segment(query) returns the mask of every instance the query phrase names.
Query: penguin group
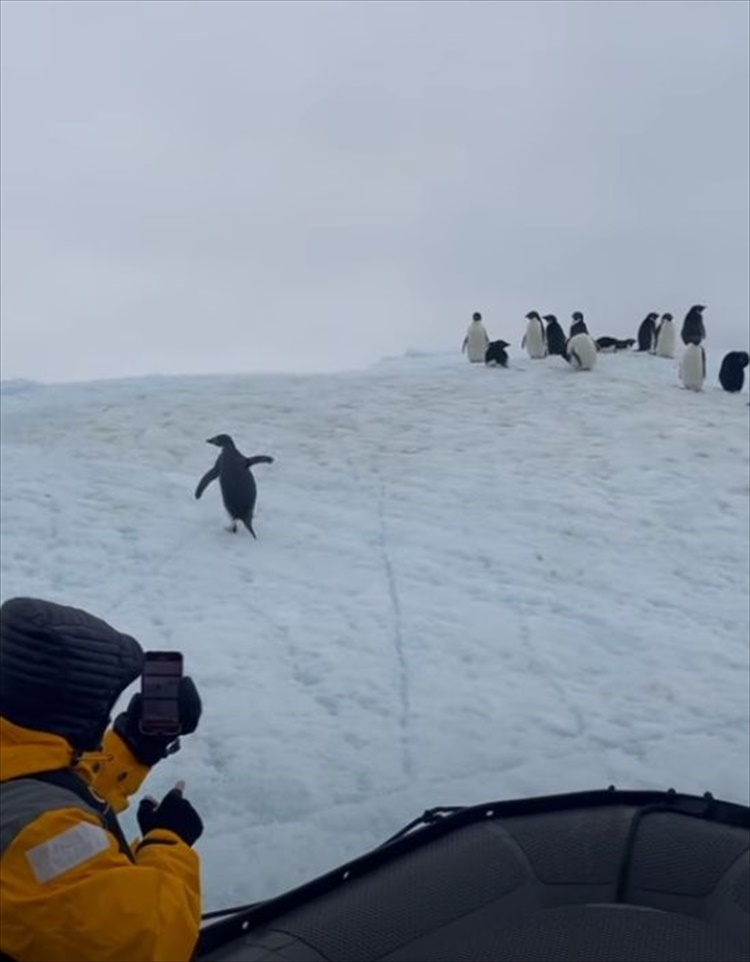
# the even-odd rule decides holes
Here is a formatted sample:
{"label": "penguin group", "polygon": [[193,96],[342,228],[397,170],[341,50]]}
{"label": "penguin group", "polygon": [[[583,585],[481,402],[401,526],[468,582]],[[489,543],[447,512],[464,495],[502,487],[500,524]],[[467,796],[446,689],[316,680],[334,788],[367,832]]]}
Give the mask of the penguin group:
{"label": "penguin group", "polygon": [[[598,354],[632,350],[674,360],[677,346],[676,327],[672,313],[649,312],[639,326],[636,338],[621,339],[609,336],[591,337],[582,311],[572,312],[568,337],[554,314],[541,315],[533,309],[525,315],[526,326],[521,345],[531,359],[542,359],[552,355],[558,355],[576,371],[590,371],[595,367]],[[685,388],[701,392],[706,376],[706,353],[703,345],[706,335],[703,313],[706,305],[693,305],[686,314],[679,334],[684,346],[678,369],[680,380]],[[508,367],[510,343],[503,340],[491,341],[479,312],[474,312],[462,346],[470,362],[494,366]],[[727,392],[740,392],[744,384],[744,370],[750,361],[747,352],[731,351],[724,357],[719,374],[719,383]]]}
{"label": "penguin group", "polygon": [[[592,338],[582,312],[573,312],[567,337],[555,314],[541,315],[533,309],[525,315],[526,326],[521,345],[531,359],[538,360],[553,355],[560,356],[574,371],[591,371],[595,367],[598,354],[631,351],[637,343],[636,351],[667,358],[675,358],[676,333],[673,314],[650,312],[640,324],[636,338],[621,339],[609,336]],[[198,500],[212,481],[218,480],[223,503],[230,520],[228,531],[236,533],[240,522],[255,539],[253,520],[257,497],[257,487],[251,468],[258,464],[273,464],[274,458],[267,455],[246,456],[239,451],[230,435],[222,433],[208,439],[207,443],[221,449],[214,464],[200,479],[193,495]],[[702,391],[706,375],[704,305],[693,305],[685,317],[680,333],[684,347],[679,367],[679,376],[685,388],[695,391]],[[480,312],[474,312],[461,348],[471,363],[483,363],[487,366],[508,367],[510,342],[490,339]],[[746,370],[750,360],[747,352],[733,351],[724,356],[719,374],[720,385],[728,392],[741,392]]]}

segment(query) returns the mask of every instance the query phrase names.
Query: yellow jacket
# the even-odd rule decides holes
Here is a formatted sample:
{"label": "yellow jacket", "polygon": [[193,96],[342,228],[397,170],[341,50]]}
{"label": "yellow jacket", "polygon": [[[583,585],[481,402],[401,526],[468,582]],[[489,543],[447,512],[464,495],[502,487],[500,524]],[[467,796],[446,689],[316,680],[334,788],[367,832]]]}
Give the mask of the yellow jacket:
{"label": "yellow jacket", "polygon": [[[71,746],[61,737],[19,727],[0,717],[0,936],[0,951],[21,962],[188,962],[194,950],[200,926],[201,903],[198,855],[174,833],[156,828],[134,846],[131,859],[122,849],[115,835],[105,828],[98,812],[66,789],[32,780],[13,781],[38,772],[70,769],[75,763]],[[108,729],[102,752],[85,756],[74,768],[116,813],[127,808],[129,796],[138,790],[149,769],[138,762],[117,734]]]}

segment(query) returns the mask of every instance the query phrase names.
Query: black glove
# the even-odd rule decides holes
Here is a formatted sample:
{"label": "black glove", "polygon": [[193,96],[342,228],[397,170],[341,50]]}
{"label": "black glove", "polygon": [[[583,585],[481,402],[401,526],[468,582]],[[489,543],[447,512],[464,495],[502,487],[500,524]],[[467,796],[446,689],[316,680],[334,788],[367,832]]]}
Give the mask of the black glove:
{"label": "black glove", "polygon": [[202,820],[190,802],[185,799],[180,788],[176,787],[167,793],[159,804],[147,797],[140,802],[137,812],[137,820],[144,838],[153,829],[165,829],[175,833],[188,845],[192,846],[203,832]]}
{"label": "black glove", "polygon": [[[142,764],[152,766],[162,759],[179,750],[180,746],[179,738],[173,735],[162,735],[146,734],[140,730],[142,694],[137,693],[132,698],[126,711],[117,716],[113,725],[114,731],[119,735]],[[202,705],[196,686],[188,675],[181,679],[178,697],[179,713],[182,734],[190,734],[196,730],[201,715]]]}

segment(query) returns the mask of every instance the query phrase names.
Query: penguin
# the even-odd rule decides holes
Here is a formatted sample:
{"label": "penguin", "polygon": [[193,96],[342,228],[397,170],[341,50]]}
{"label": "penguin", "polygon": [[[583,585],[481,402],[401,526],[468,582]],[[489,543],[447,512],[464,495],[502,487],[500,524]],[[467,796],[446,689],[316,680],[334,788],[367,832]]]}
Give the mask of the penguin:
{"label": "penguin", "polygon": [[656,331],[656,335],[655,352],[657,356],[668,358],[674,358],[675,352],[676,336],[675,327],[672,314],[668,313],[663,313]]}
{"label": "penguin", "polygon": [[723,359],[719,373],[719,380],[721,385],[726,391],[734,393],[742,391],[744,383],[744,368],[748,367],[750,360],[748,353],[744,352],[729,352]]}
{"label": "penguin", "polygon": [[704,348],[698,344],[689,343],[686,347],[681,360],[679,372],[680,378],[685,388],[695,391],[702,391],[706,373],[706,357]]}
{"label": "penguin", "polygon": [[568,340],[565,350],[565,357],[569,364],[576,370],[592,370],[596,364],[597,356],[597,348],[593,339],[586,333],[579,333]]}
{"label": "penguin", "polygon": [[655,348],[656,336],[655,320],[659,317],[658,313],[649,313],[641,323],[637,333],[638,347],[638,351],[653,353]]}
{"label": "penguin", "polygon": [[469,362],[475,363],[484,361],[485,353],[490,342],[488,335],[482,321],[482,315],[478,312],[474,313],[462,346],[462,352],[466,351]]}
{"label": "penguin", "polygon": [[524,316],[529,321],[522,341],[521,348],[525,347],[530,358],[535,359],[540,359],[547,356],[547,340],[545,328],[541,318],[537,311],[531,311]]}
{"label": "penguin", "polygon": [[557,319],[554,315],[545,315],[544,319],[547,323],[546,335],[549,354],[561,356],[564,354],[566,340],[564,332]]}
{"label": "penguin", "polygon": [[236,534],[238,521],[242,522],[255,539],[257,537],[252,526],[252,522],[257,493],[256,483],[250,469],[253,465],[261,463],[274,463],[273,457],[267,456],[246,457],[238,451],[232,438],[226,434],[219,434],[205,442],[221,448],[221,452],[212,468],[202,477],[195,491],[195,498],[199,500],[206,487],[218,477],[223,503],[232,521],[228,530]]}
{"label": "penguin", "polygon": [[489,343],[485,355],[485,364],[489,366],[498,366],[507,367],[508,363],[508,356],[506,348],[510,346],[508,343],[502,340],[498,340]]}
{"label": "penguin", "polygon": [[595,340],[596,347],[600,353],[614,353],[618,351],[629,350],[635,344],[635,340],[631,338],[623,340],[608,336],[603,336]]}
{"label": "penguin", "polygon": [[582,313],[577,311],[571,315],[574,322],[570,328],[570,333],[569,337],[571,338],[581,333],[588,334],[588,330]]}
{"label": "penguin", "polygon": [[698,345],[706,338],[706,332],[702,313],[705,309],[705,306],[699,305],[694,305],[689,311],[684,319],[681,331],[681,339],[685,345],[691,344]]}

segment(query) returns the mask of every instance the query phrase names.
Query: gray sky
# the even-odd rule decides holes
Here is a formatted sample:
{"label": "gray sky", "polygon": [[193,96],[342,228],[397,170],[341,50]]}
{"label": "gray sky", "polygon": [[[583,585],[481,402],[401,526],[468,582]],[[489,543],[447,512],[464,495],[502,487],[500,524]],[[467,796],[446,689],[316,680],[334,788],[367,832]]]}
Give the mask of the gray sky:
{"label": "gray sky", "polygon": [[649,310],[672,311],[680,322],[691,303],[705,303],[709,343],[744,350],[748,342],[749,182],[749,5],[743,0],[523,0],[341,0],[254,0],[105,0],[2,0],[2,376],[62,380],[146,374],[259,370],[324,370],[356,366],[408,349],[459,349],[471,311],[483,311],[491,336],[519,342],[527,309],[556,313],[567,326],[572,310],[583,310],[593,334],[629,336]]}

